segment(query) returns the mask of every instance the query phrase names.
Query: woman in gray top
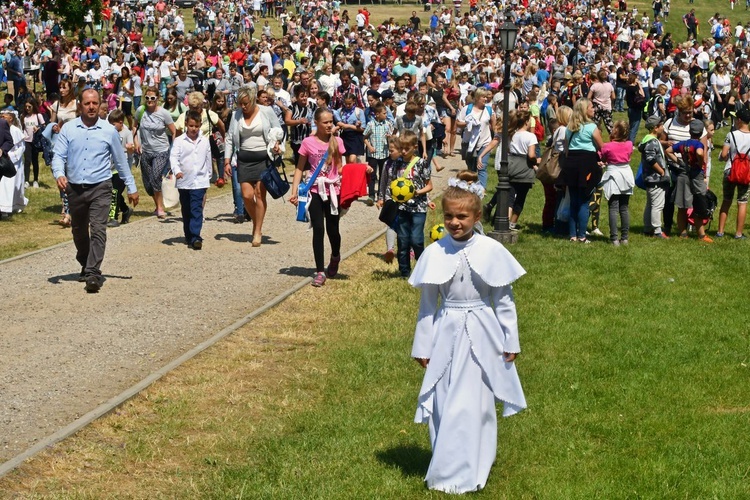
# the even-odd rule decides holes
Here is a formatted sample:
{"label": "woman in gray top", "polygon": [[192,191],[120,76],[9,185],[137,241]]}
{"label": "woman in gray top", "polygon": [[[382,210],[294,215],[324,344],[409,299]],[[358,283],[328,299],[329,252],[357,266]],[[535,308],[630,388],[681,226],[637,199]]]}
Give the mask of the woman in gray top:
{"label": "woman in gray top", "polygon": [[144,93],[145,110],[141,116],[137,118],[138,132],[136,136],[136,148],[141,154],[141,170],[145,189],[155,202],[157,218],[164,219],[166,215],[163,203],[162,190],[162,179],[169,162],[170,146],[167,131],[174,137],[176,132],[172,117],[168,111],[158,105],[158,89],[150,88]]}
{"label": "woman in gray top", "polygon": [[225,139],[225,154],[224,159],[225,171],[228,176],[232,175],[231,161],[233,154],[237,154],[237,174],[245,207],[253,222],[253,247],[261,246],[262,226],[267,206],[265,185],[260,181],[261,174],[266,167],[270,154],[276,155],[280,153],[280,141],[283,137],[280,122],[271,108],[257,104],[257,86],[244,86],[239,89],[237,98],[238,108],[232,115],[228,133]]}

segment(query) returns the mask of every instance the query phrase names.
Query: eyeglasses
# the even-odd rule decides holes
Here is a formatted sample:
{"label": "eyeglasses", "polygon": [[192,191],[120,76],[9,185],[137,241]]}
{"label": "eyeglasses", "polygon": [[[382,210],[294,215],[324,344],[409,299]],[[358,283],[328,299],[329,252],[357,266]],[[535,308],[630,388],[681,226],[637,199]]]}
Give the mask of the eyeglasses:
{"label": "eyeglasses", "polygon": [[145,99],[146,101],[151,102],[155,101],[159,98],[156,96],[146,96]]}

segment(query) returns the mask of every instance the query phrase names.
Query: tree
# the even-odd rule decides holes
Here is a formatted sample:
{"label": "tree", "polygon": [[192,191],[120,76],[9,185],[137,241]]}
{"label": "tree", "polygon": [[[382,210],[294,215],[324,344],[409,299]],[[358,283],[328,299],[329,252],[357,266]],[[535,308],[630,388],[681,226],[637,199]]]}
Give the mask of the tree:
{"label": "tree", "polygon": [[59,20],[61,26],[68,32],[74,32],[84,27],[84,19],[89,10],[93,10],[95,22],[100,22],[103,5],[103,0],[39,0],[38,3],[42,19],[46,20],[52,15]]}

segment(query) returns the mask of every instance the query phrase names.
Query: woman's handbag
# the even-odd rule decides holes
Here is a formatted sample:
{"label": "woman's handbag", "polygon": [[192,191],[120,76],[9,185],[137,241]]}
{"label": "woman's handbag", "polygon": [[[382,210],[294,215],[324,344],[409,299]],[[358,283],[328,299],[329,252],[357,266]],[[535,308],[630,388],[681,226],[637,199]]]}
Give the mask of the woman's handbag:
{"label": "woman's handbag", "polygon": [[544,184],[550,185],[555,183],[560,175],[561,169],[559,162],[560,153],[556,151],[554,147],[550,147],[545,150],[542,156],[540,165],[536,174],[537,179]]}
{"label": "woman's handbag", "polygon": [[179,203],[179,192],[176,186],[176,176],[170,173],[162,179],[162,191],[163,204],[165,208],[171,208],[177,206]]}
{"label": "woman's handbag", "polygon": [[0,176],[10,178],[15,177],[17,171],[13,162],[9,157],[7,153],[3,152],[2,156],[0,156]]}
{"label": "woman's handbag", "polygon": [[[275,199],[281,198],[289,191],[290,187],[286,173],[283,167],[283,163],[280,156],[273,160],[269,160],[267,168],[262,173],[260,179],[263,183],[268,193]],[[279,167],[281,167],[281,175],[279,172]]]}

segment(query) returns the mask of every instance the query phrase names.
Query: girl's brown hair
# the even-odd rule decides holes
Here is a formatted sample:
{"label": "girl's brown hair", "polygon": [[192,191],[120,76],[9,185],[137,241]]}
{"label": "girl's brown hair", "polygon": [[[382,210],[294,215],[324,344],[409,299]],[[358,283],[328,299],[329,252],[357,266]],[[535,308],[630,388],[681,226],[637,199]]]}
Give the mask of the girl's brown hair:
{"label": "girl's brown hair", "polygon": [[617,142],[624,142],[628,139],[629,135],[628,123],[622,120],[618,120],[613,123],[612,130],[610,134],[610,141]]}
{"label": "girl's brown hair", "polygon": [[[482,199],[477,195],[467,190],[456,187],[448,187],[443,194],[442,204],[444,211],[447,203],[453,202],[467,205],[474,213],[481,213],[482,209]],[[457,174],[457,178],[470,184],[478,182],[478,173],[467,170],[462,170]]]}
{"label": "girl's brown hair", "polygon": [[527,124],[531,116],[530,111],[526,110],[516,110],[510,113],[509,127],[508,132],[508,136],[511,137],[520,129]]}

